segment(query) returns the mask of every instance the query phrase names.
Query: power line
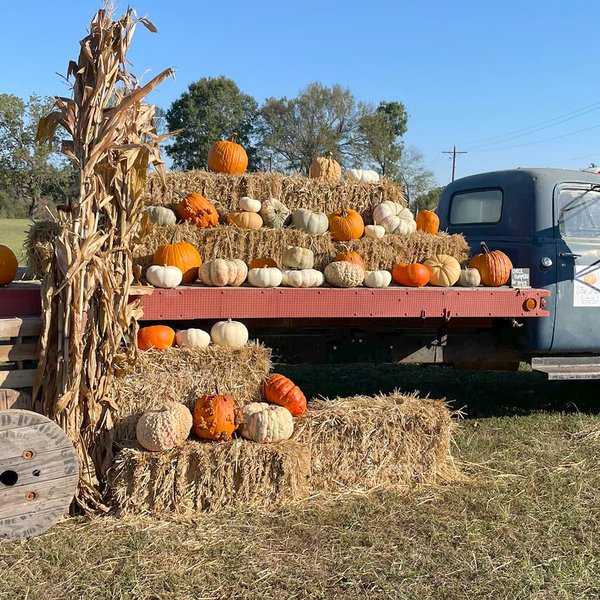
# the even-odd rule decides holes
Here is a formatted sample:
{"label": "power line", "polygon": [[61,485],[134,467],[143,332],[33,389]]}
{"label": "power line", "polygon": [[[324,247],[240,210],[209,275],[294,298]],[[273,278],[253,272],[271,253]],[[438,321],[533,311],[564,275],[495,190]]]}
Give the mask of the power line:
{"label": "power line", "polygon": [[600,158],[600,151],[593,153],[572,158],[556,162],[553,164],[559,164],[557,165],[573,162],[587,158],[593,158],[597,157]]}
{"label": "power line", "polygon": [[459,154],[465,154],[468,152],[464,151],[457,151],[456,149],[456,145],[454,145],[452,151],[443,151],[444,154],[452,154],[452,177],[451,181],[455,181],[455,175],[456,155]]}

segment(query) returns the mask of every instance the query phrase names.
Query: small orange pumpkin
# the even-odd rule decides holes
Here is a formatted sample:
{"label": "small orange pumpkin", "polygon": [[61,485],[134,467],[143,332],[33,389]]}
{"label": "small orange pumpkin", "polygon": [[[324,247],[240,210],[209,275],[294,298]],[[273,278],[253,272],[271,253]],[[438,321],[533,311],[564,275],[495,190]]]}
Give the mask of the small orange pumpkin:
{"label": "small orange pumpkin", "polygon": [[202,264],[202,260],[198,251],[194,246],[187,242],[176,242],[178,243],[167,244],[159,246],[154,253],[152,261],[153,265],[178,267],[183,272],[182,283],[191,283],[198,279],[198,269]]}
{"label": "small orange pumpkin", "polygon": [[423,265],[419,263],[408,264],[404,263],[399,263],[393,267],[392,272],[393,280],[400,285],[412,287],[421,287],[426,285],[430,278],[430,271]]}
{"label": "small orange pumpkin", "polygon": [[263,220],[259,213],[241,211],[239,212],[231,212],[227,214],[227,219],[228,223],[233,224],[243,229],[257,230],[261,228],[263,224]]}
{"label": "small orange pumpkin", "polygon": [[17,258],[11,249],[4,245],[0,245],[0,286],[4,286],[10,284],[16,277],[18,266]]}
{"label": "small orange pumpkin", "polygon": [[175,331],[170,327],[163,325],[156,325],[145,327],[139,329],[137,339],[139,350],[160,349],[165,349],[173,346],[175,339]]}
{"label": "small orange pumpkin", "polygon": [[192,192],[183,198],[177,205],[176,211],[180,220],[191,223],[200,228],[205,228],[214,227],[218,224],[219,216],[215,207],[205,198],[198,193]]}
{"label": "small orange pumpkin", "polygon": [[274,267],[278,267],[278,266],[275,260],[271,258],[266,258],[260,257],[256,258],[249,262],[248,266],[249,270],[257,268]]}
{"label": "small orange pumpkin", "polygon": [[439,228],[440,223],[438,215],[433,211],[426,210],[422,210],[417,214],[416,221],[417,230],[432,234],[433,235],[437,235]]}
{"label": "small orange pumpkin", "polygon": [[202,439],[217,441],[225,441],[231,439],[233,433],[237,427],[237,410],[233,399],[230,395],[224,394],[218,394],[216,395],[203,395],[195,402],[193,413],[193,422],[192,431],[198,437]]}
{"label": "small orange pumpkin", "polygon": [[342,208],[329,215],[329,228],[333,241],[348,241],[354,239],[358,239],[364,234],[364,222],[361,216],[358,212],[351,209]]}
{"label": "small orange pumpkin", "polygon": [[365,265],[363,260],[361,256],[357,252],[351,251],[344,251],[346,252],[341,252],[336,255],[334,259],[334,262],[340,261],[344,261],[359,265],[365,271]]}
{"label": "small orange pumpkin", "polygon": [[296,385],[288,378],[280,374],[273,374],[263,383],[263,395],[267,402],[287,408],[294,417],[301,416],[306,410],[306,399],[300,388]]}
{"label": "small orange pumpkin", "polygon": [[237,143],[237,134],[233,133],[228,140],[222,140],[215,143],[211,148],[208,155],[208,167],[210,171],[229,174],[242,174],[246,171],[248,164],[248,158],[246,152],[242,146]]}
{"label": "small orange pumpkin", "polygon": [[504,285],[508,282],[513,266],[508,256],[503,252],[498,250],[490,251],[486,243],[480,242],[483,252],[475,256],[469,263],[469,267],[477,269],[481,275],[481,282],[483,286],[497,287]]}

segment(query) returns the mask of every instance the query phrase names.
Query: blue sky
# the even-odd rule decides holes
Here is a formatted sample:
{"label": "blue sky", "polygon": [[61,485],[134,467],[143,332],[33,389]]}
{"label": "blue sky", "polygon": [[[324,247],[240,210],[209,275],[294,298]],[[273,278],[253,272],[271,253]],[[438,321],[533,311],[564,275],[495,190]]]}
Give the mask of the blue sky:
{"label": "blue sky", "polygon": [[[309,82],[342,83],[362,101],[396,100],[404,102],[410,115],[406,142],[420,149],[442,185],[450,178],[450,159],[441,152],[456,147],[469,153],[458,157],[457,176],[493,169],[526,166],[586,167],[592,161],[600,164],[600,2],[588,0],[445,0],[301,1],[250,1],[130,0],[139,14],[146,14],[158,28],[158,35],[139,28],[130,56],[136,73],[157,73],[168,65],[177,68],[176,81],[167,80],[151,100],[166,109],[191,83],[204,76],[226,75],[259,101],[270,96],[293,96]],[[100,2],[92,0],[29,0],[25,2],[3,2],[0,24],[0,92],[26,96],[33,92],[44,95],[65,94],[67,90],[56,72],[64,73],[68,59],[77,57],[77,44]],[[119,13],[128,3],[116,1]]]}

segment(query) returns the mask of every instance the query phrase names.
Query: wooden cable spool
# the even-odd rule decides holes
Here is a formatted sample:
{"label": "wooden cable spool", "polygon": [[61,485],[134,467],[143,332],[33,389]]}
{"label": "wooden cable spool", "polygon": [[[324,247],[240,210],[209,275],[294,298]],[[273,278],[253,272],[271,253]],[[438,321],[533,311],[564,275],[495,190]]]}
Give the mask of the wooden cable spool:
{"label": "wooden cable spool", "polygon": [[29,538],[41,534],[57,522],[68,509],[76,491],[79,475],[78,457],[72,443],[59,426],[45,416],[26,410],[11,409],[0,412],[0,540],[7,539]]}

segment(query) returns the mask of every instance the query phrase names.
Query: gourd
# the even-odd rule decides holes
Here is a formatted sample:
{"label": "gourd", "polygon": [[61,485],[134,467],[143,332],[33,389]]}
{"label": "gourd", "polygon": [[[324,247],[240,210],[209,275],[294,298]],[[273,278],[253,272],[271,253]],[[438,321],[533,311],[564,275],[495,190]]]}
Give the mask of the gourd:
{"label": "gourd", "polygon": [[416,221],[417,230],[432,234],[433,235],[437,235],[439,228],[440,223],[438,215],[433,211],[426,210],[422,210],[417,214]]}
{"label": "gourd", "polygon": [[364,231],[365,237],[376,239],[380,239],[384,237],[386,232],[385,228],[380,225],[366,225]]}
{"label": "gourd", "polygon": [[284,252],[282,262],[283,266],[290,268],[303,269],[312,269],[314,265],[314,254],[312,250],[305,248],[294,246],[289,246]]}
{"label": "gourd", "polygon": [[301,208],[296,210],[292,214],[292,225],[293,227],[314,235],[324,234],[329,229],[329,221],[327,216],[325,213],[312,211],[308,209]]}
{"label": "gourd", "polygon": [[184,197],[177,205],[177,214],[180,220],[194,224],[199,228],[206,228],[215,227],[218,223],[219,216],[215,207],[205,198],[197,193],[193,192]]}
{"label": "gourd", "polygon": [[287,287],[302,288],[320,287],[324,282],[324,276],[322,272],[315,269],[302,269],[300,270],[284,270],[283,273],[282,285]]}
{"label": "gourd", "polygon": [[410,210],[398,203],[390,201],[384,201],[375,207],[373,214],[374,224],[384,226],[386,233],[407,236],[416,231],[416,223]]}
{"label": "gourd", "polygon": [[272,374],[267,378],[263,384],[263,395],[267,402],[281,406],[289,410],[292,416],[298,417],[304,414],[307,406],[306,397],[297,385],[290,379],[280,374]]}
{"label": "gourd", "polygon": [[191,329],[177,331],[175,338],[176,345],[180,347],[193,348],[204,348],[208,347],[211,341],[210,334],[202,329],[190,328]]}
{"label": "gourd", "polygon": [[282,271],[275,267],[265,267],[261,268],[255,268],[248,271],[248,282],[251,286],[263,288],[278,287],[281,285],[283,276]]}
{"label": "gourd", "polygon": [[168,289],[177,287],[182,281],[183,273],[178,267],[170,266],[150,265],[146,271],[146,280],[155,287]]}
{"label": "gourd", "polygon": [[392,276],[390,272],[386,270],[377,270],[373,271],[365,271],[364,282],[363,281],[364,286],[371,288],[385,288],[389,286],[392,280]]}
{"label": "gourd", "polygon": [[168,208],[160,206],[149,206],[145,208],[151,222],[161,225],[174,225],[177,221],[177,217],[174,211]]}
{"label": "gourd", "polygon": [[319,157],[314,160],[309,169],[309,177],[312,178],[322,179],[332,183],[339,181],[341,174],[341,168],[338,162],[333,159],[333,155],[330,151],[325,157]]}
{"label": "gourd", "polygon": [[405,263],[401,263],[394,266],[392,270],[392,276],[395,282],[402,286],[415,287],[420,287],[424,286],[429,282],[430,276],[430,271],[425,265],[418,263],[407,264]]}
{"label": "gourd", "polygon": [[205,285],[218,287],[231,286],[236,287],[241,285],[246,279],[248,272],[248,268],[244,262],[240,259],[227,260],[225,259],[214,259],[216,260],[206,262],[200,269],[200,279]]}
{"label": "gourd", "polygon": [[250,197],[242,197],[239,202],[240,208],[242,211],[246,211],[256,213],[260,212],[262,204],[259,200],[254,199]]}
{"label": "gourd", "polygon": [[224,394],[217,394],[215,395],[202,395],[195,403],[193,413],[193,424],[192,431],[198,438],[215,441],[225,441],[230,440],[237,427],[237,410],[233,399],[230,395]]}
{"label": "gourd", "polygon": [[270,198],[262,203],[260,214],[266,227],[275,228],[282,228],[286,225],[290,215],[289,209],[280,201],[274,198]]}
{"label": "gourd", "polygon": [[209,151],[207,161],[209,170],[214,172],[230,174],[242,174],[246,171],[248,164],[248,159],[247,154],[243,147],[237,143],[237,134],[233,133],[227,140],[221,140],[215,143]]}
{"label": "gourd", "polygon": [[344,261],[353,263],[359,265],[364,271],[365,267],[364,261],[361,256],[357,252],[351,251],[343,251],[345,252],[340,252],[334,257],[334,261]]}
{"label": "gourd", "polygon": [[344,175],[346,179],[352,180],[364,183],[375,183],[379,181],[380,177],[378,173],[374,170],[356,169],[348,169]]}
{"label": "gourd", "polygon": [[504,285],[508,282],[513,266],[511,261],[507,255],[503,252],[498,250],[490,251],[486,243],[480,242],[483,252],[477,255],[470,261],[469,266],[476,269],[480,272],[482,285],[487,286],[496,287]]}
{"label": "gourd", "polygon": [[469,268],[465,269],[462,269],[460,273],[457,285],[463,287],[478,287],[481,283],[481,276],[478,270],[474,268]]}
{"label": "gourd", "polygon": [[294,427],[293,418],[290,412],[285,407],[259,402],[261,403],[256,402],[245,405],[241,410],[241,414],[242,422],[239,428],[239,432],[244,438],[261,443],[274,443],[286,440],[292,436]]}
{"label": "gourd", "polygon": [[229,319],[226,321],[218,321],[211,329],[210,334],[212,342],[218,345],[234,349],[243,347],[248,342],[248,331],[246,327],[243,323]]}
{"label": "gourd", "polygon": [[256,258],[251,261],[248,265],[248,269],[267,267],[278,267],[278,266],[275,260],[271,258],[265,258],[259,257],[261,258]]}
{"label": "gourd", "polygon": [[167,266],[173,266],[179,268],[182,273],[182,283],[190,283],[194,281],[198,278],[198,269],[202,264],[202,260],[198,251],[194,246],[187,242],[176,242],[178,243],[160,245],[154,253],[152,260],[152,265]]}
{"label": "gourd", "polygon": [[174,403],[163,408],[144,412],[136,424],[136,439],[139,445],[150,451],[165,451],[179,446],[188,438],[192,424],[192,416],[188,408],[182,404]]}
{"label": "gourd", "polygon": [[336,287],[348,288],[360,286],[363,283],[365,270],[358,265],[344,261],[329,263],[325,268],[324,275],[328,283]]}
{"label": "gourd", "polygon": [[257,212],[251,212],[241,211],[239,212],[231,212],[227,214],[227,219],[228,223],[233,224],[243,229],[257,230],[261,228],[263,224],[263,219]]}
{"label": "gourd", "polygon": [[342,208],[329,215],[329,227],[333,241],[348,241],[354,239],[358,239],[363,235],[365,227],[363,219],[359,213],[351,209]]}
{"label": "gourd", "polygon": [[424,261],[424,266],[426,266],[430,273],[429,284],[433,286],[446,287],[451,287],[458,281],[461,269],[457,260],[453,257],[448,255],[441,254]]}
{"label": "gourd", "polygon": [[10,284],[16,277],[18,266],[18,261],[13,251],[5,245],[0,245],[0,286],[4,286]]}
{"label": "gourd", "polygon": [[140,350],[159,349],[165,349],[173,346],[175,339],[175,331],[170,327],[163,325],[155,325],[140,328],[137,337],[138,347]]}

